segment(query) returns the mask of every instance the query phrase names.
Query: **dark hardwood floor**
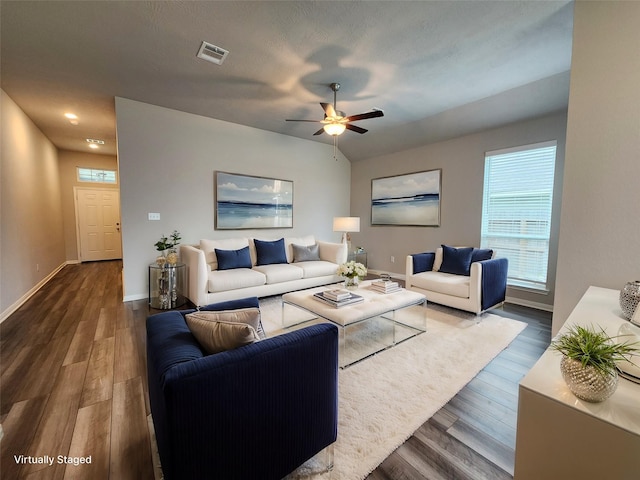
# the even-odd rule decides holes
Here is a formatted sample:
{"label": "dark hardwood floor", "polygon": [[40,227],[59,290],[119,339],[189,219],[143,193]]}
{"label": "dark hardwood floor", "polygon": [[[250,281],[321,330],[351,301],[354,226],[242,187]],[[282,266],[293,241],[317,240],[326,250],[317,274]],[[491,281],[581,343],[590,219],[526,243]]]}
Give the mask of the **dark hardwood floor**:
{"label": "dark hardwood floor", "polygon": [[[154,479],[147,419],[149,413],[145,359],[145,320],[150,311],[146,300],[122,303],[121,261],[68,265],[0,325],[0,420],[4,433],[0,446],[0,474],[3,479]],[[518,382],[543,352],[550,340],[550,315],[526,308],[507,307],[494,313],[526,321],[529,326],[468,385],[370,475],[368,479],[450,479],[511,478],[513,467]],[[53,465],[16,462],[18,455],[54,458]],[[91,464],[76,465],[57,462],[57,455],[73,457],[91,457]]]}

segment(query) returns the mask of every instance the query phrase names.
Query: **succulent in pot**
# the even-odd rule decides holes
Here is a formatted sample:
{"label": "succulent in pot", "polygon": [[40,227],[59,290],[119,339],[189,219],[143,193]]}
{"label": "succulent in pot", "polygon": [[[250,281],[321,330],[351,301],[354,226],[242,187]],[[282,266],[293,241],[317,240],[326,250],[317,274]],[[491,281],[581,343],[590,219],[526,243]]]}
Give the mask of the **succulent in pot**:
{"label": "succulent in pot", "polygon": [[601,328],[598,332],[595,328],[571,325],[566,332],[552,341],[551,348],[559,352],[563,355],[560,366],[563,377],[569,388],[578,398],[590,402],[598,402],[603,401],[613,394],[617,388],[618,376],[615,362],[628,361],[636,353],[640,352],[639,345],[635,343],[626,342],[615,342],[616,337],[611,337]]}

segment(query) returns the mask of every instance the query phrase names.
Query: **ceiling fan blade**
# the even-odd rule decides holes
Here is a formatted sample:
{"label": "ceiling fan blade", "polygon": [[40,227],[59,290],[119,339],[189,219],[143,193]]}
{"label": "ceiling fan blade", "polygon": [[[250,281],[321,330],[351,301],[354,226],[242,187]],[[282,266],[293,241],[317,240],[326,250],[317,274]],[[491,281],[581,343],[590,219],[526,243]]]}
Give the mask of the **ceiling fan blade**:
{"label": "ceiling fan blade", "polygon": [[360,114],[352,115],[347,117],[346,120],[350,122],[367,119],[380,117],[384,116],[384,112],[381,110],[374,110],[372,111]]}
{"label": "ceiling fan blade", "polygon": [[334,117],[336,116],[336,112],[332,104],[328,103],[325,103],[321,102],[320,104],[325,112],[326,116],[329,117]]}
{"label": "ceiling fan blade", "polygon": [[319,120],[295,119],[286,119],[285,121],[303,122],[321,123],[323,122]]}
{"label": "ceiling fan blade", "polygon": [[355,125],[347,124],[346,125],[346,129],[353,131],[357,133],[362,134],[366,133],[368,130]]}
{"label": "ceiling fan blade", "polygon": [[321,129],[317,131],[313,134],[314,136],[319,135],[325,132],[324,127],[322,128]]}

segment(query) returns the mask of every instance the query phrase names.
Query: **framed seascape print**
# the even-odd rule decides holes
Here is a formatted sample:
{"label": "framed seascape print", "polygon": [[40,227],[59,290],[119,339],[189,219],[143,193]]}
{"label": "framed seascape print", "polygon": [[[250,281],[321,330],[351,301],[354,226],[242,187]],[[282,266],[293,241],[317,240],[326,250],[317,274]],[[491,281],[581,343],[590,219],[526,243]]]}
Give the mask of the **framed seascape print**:
{"label": "framed seascape print", "polygon": [[407,174],[396,176],[372,179],[371,195],[371,225],[427,226],[440,226],[441,169]]}
{"label": "framed seascape print", "polygon": [[220,230],[227,229],[293,228],[293,181],[221,172],[215,172],[215,228]]}

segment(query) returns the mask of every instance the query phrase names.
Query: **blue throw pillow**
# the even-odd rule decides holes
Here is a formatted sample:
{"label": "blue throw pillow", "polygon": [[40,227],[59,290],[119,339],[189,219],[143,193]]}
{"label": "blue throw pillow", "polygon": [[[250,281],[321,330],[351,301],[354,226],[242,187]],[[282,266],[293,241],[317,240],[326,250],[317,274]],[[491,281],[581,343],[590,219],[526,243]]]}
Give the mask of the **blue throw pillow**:
{"label": "blue throw pillow", "polygon": [[413,266],[413,273],[419,273],[433,270],[433,265],[435,258],[435,252],[423,252],[425,253],[412,254]]}
{"label": "blue throw pillow", "polygon": [[265,241],[254,239],[254,243],[256,248],[257,260],[257,265],[263,265],[287,263],[284,239],[282,238],[275,241]]}
{"label": "blue throw pillow", "polygon": [[443,251],[443,259],[439,271],[444,273],[448,273],[460,275],[469,275],[470,271],[471,259],[473,252],[473,247],[463,248],[458,248],[442,245]]}
{"label": "blue throw pillow", "polygon": [[477,262],[480,261],[490,260],[492,258],[493,254],[493,250],[491,249],[482,249],[474,248],[472,256],[471,263]]}
{"label": "blue throw pillow", "polygon": [[248,245],[244,248],[236,250],[227,250],[215,249],[219,270],[223,270],[239,268],[251,268],[252,264]]}

